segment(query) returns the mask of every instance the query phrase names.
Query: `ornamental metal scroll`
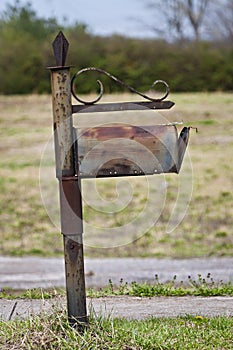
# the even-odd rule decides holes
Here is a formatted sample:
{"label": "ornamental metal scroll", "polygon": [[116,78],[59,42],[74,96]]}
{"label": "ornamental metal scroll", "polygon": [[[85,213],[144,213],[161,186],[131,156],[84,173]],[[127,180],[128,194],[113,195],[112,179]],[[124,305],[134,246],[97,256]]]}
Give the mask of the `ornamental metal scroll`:
{"label": "ornamental metal scroll", "polygon": [[108,77],[116,83],[121,86],[127,89],[131,92],[135,93],[143,98],[152,102],[160,102],[164,100],[169,94],[170,90],[169,85],[163,80],[158,80],[154,81],[151,87],[152,88],[154,88],[156,84],[161,84],[165,86],[165,93],[160,98],[156,99],[149,96],[140,92],[123,81],[106,71],[100,68],[94,67],[87,67],[77,72],[73,77],[71,81],[71,91],[74,98],[79,102],[87,105],[91,105],[98,102],[102,98],[104,91],[103,82],[102,84],[101,80],[97,80],[100,90],[99,96],[95,99],[91,101],[87,101],[83,100],[77,96],[75,89],[75,81],[80,75],[89,71],[96,72],[103,74]]}

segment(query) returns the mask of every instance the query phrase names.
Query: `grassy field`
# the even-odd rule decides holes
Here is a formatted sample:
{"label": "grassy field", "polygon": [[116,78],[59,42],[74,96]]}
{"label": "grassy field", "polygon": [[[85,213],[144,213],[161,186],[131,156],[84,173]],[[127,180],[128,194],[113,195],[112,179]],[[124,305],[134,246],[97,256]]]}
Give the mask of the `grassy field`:
{"label": "grassy field", "polygon": [[233,337],[232,333],[233,319],[225,317],[217,317],[212,319],[204,318],[200,316],[195,317],[191,316],[176,318],[153,318],[140,321],[133,320],[129,321],[122,319],[100,318],[96,319],[92,316],[90,320],[90,324],[83,334],[78,334],[76,330],[68,325],[65,314],[58,311],[52,316],[36,316],[31,319],[20,321],[0,322],[0,342],[2,350],[27,349],[58,349],[69,350],[78,348],[91,350],[100,349],[148,350],[173,349],[185,349],[206,350],[215,349],[228,350],[233,348]]}
{"label": "grassy field", "polygon": [[[233,131],[233,101],[232,94],[213,93],[195,94],[171,94],[170,98],[177,104],[169,111],[164,111],[159,114],[153,111],[120,113],[114,115],[84,115],[76,118],[75,123],[81,126],[95,125],[115,121],[141,125],[160,123],[164,118],[172,122],[177,121],[198,128],[198,133],[191,129],[189,146],[180,175],[157,175],[146,178],[140,177],[122,179],[84,180],[83,184],[85,231],[85,254],[89,256],[123,256],[188,257],[233,255],[233,197],[232,188],[233,184],[232,161]],[[58,190],[54,172],[53,153],[50,146],[52,142],[52,116],[50,96],[0,96],[0,123],[1,127],[0,162],[0,227],[1,233],[0,254],[22,255],[26,254],[49,255],[59,255],[63,253],[62,238],[59,232],[57,200]],[[117,100],[121,101],[135,99],[134,95],[123,95],[105,96],[105,101]],[[147,208],[145,219],[139,224],[128,226],[128,222],[134,222]],[[103,201],[90,195],[96,188]],[[46,210],[41,198],[41,191],[46,205]],[[163,186],[166,190],[160,191]]]}

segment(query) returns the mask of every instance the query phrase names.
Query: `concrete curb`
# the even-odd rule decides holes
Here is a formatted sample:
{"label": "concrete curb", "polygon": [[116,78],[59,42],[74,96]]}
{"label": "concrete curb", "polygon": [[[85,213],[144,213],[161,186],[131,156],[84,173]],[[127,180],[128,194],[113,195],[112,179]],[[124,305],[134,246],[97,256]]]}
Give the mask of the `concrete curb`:
{"label": "concrete curb", "polygon": [[[173,317],[190,315],[206,317],[229,316],[233,316],[233,297],[194,297],[190,296],[184,297],[159,297],[147,298],[124,296],[108,297],[87,299],[88,313],[95,316],[132,319],[138,320],[150,317]],[[13,300],[0,299],[0,319],[4,321],[19,319],[25,319],[38,314],[43,313],[50,314],[66,308],[66,302],[65,298],[57,298],[50,300],[23,300],[19,299]]]}

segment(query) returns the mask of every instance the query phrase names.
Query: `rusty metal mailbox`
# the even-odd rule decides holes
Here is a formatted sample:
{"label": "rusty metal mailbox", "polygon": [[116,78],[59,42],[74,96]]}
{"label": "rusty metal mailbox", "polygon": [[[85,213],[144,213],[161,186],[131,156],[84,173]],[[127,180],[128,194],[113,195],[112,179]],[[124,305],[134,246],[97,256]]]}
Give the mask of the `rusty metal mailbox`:
{"label": "rusty metal mailbox", "polygon": [[150,175],[164,173],[178,173],[180,169],[188,139],[188,128],[183,128],[179,137],[178,136],[176,125],[133,126],[129,125],[115,125],[113,126],[98,127],[87,129],[76,129],[77,147],[77,151],[78,175],[86,178],[101,177],[124,176]]}
{"label": "rusty metal mailbox", "polygon": [[[70,324],[86,325],[87,320],[83,249],[83,232],[81,182],[82,178],[153,175],[163,173],[179,173],[189,136],[189,127],[184,127],[179,136],[175,124],[165,124],[146,126],[138,126],[118,123],[97,127],[83,129],[74,127],[73,118],[74,113],[91,113],[149,109],[153,110],[168,109],[174,105],[172,101],[165,100],[169,93],[169,88],[166,82],[159,80],[153,84],[162,83],[165,87],[165,93],[160,99],[154,99],[139,92],[102,69],[92,67],[83,69],[77,73],[70,80],[70,67],[64,66],[69,45],[63,33],[59,32],[53,43],[54,53],[57,66],[50,67],[51,73],[52,96],[53,104],[53,118],[56,164],[56,175],[59,181],[61,222],[61,229],[64,241],[64,246],[68,316]],[[115,82],[146,99],[146,101],[134,102],[106,103],[97,104],[103,94],[103,84],[98,80],[100,94],[95,100],[87,102],[78,98],[75,89],[75,78],[87,71],[96,71],[107,76]],[[72,94],[79,104],[72,105],[71,98]]]}

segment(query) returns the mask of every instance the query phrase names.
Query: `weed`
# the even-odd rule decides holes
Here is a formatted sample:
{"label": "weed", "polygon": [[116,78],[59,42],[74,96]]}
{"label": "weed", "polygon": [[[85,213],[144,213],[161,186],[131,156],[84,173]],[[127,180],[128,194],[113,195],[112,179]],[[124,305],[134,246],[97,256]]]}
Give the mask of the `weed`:
{"label": "weed", "polygon": [[64,288],[48,288],[50,289],[37,288],[25,290],[21,290],[13,289],[5,287],[0,290],[0,299],[51,299],[56,297],[57,296],[64,296],[65,292]]}
{"label": "weed", "polygon": [[102,288],[98,290],[90,289],[88,292],[88,296],[95,297],[100,297],[114,295],[126,295],[142,297],[167,296],[186,296],[190,295],[195,296],[201,296],[205,297],[212,296],[233,296],[233,285],[231,282],[227,283],[223,283],[222,281],[217,282],[213,280],[210,273],[205,277],[200,276],[199,274],[197,279],[194,279],[190,276],[188,276],[188,282],[184,283],[183,281],[177,281],[176,274],[172,280],[166,283],[161,283],[159,280],[159,276],[155,274],[154,283],[146,283],[133,282],[131,283],[125,282],[121,279],[118,286],[114,286],[110,279],[107,288]]}
{"label": "weed", "polygon": [[[114,285],[111,279],[106,287],[97,289],[91,288],[87,290],[87,297],[101,297],[119,295],[125,295],[142,297],[165,296],[186,296],[190,295],[207,297],[212,296],[233,296],[233,286],[232,282],[224,283],[221,281],[214,281],[210,273],[209,273],[204,277],[199,274],[197,280],[188,275],[187,282],[177,281],[176,274],[172,280],[165,283],[160,282],[157,274],[155,275],[153,283],[144,283],[134,282],[130,283],[126,282],[122,279],[120,280],[118,285]],[[40,288],[30,289],[26,291],[16,290],[7,288],[3,288],[0,292],[0,298],[11,299],[19,298],[26,299],[49,299],[58,296],[64,296],[66,291],[62,288],[44,289]]]}

